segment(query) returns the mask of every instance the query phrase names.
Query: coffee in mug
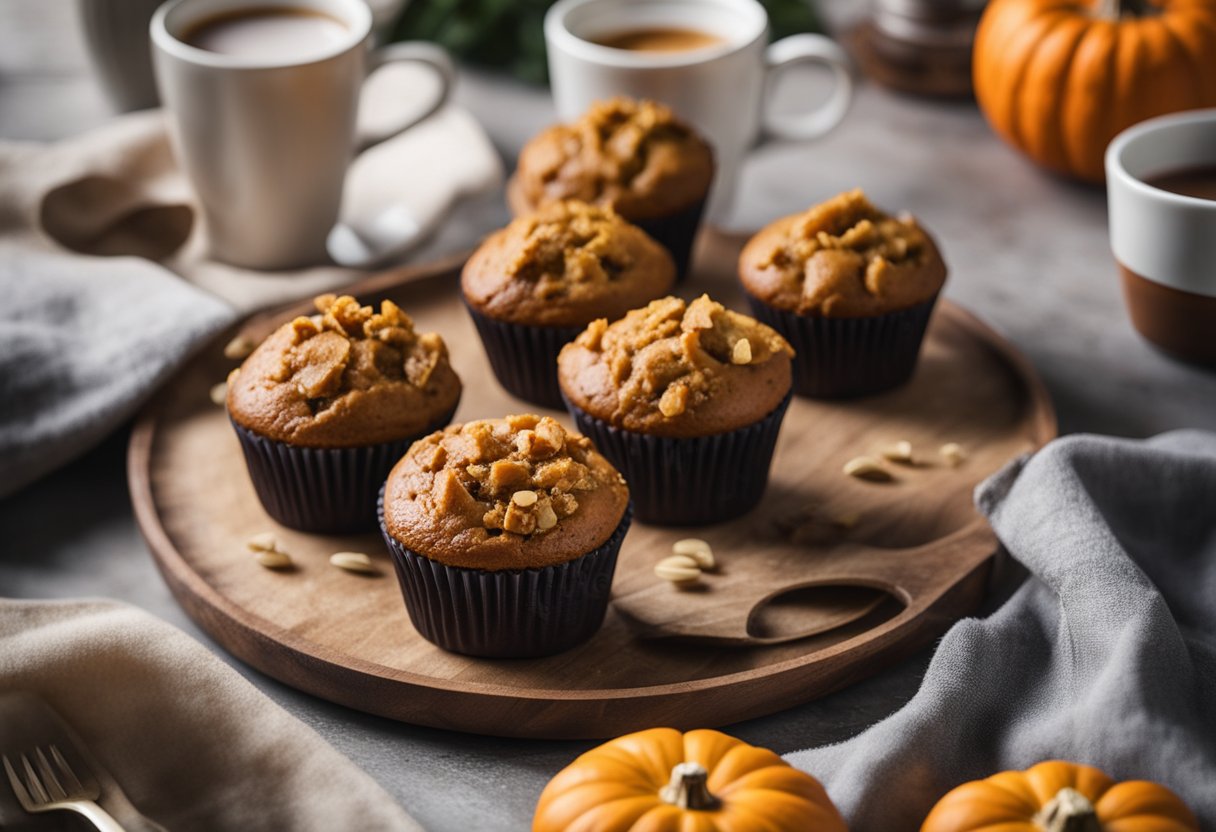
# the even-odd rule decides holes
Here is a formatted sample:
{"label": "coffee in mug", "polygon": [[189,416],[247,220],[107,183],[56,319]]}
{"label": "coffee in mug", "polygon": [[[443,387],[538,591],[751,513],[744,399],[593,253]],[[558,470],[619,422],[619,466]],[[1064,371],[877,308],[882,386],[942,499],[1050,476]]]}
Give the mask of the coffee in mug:
{"label": "coffee in mug", "polygon": [[219,54],[285,61],[311,60],[331,50],[349,36],[349,30],[342,21],[320,11],[290,6],[273,8],[258,7],[226,13],[203,19],[183,32],[180,39],[191,46]]}
{"label": "coffee in mug", "polygon": [[1208,166],[1187,168],[1146,178],[1146,183],[1153,187],[1178,195],[1216,201],[1216,164]]}
{"label": "coffee in mug", "polygon": [[649,27],[610,33],[595,38],[593,42],[606,47],[638,52],[681,52],[722,45],[726,41],[716,35],[699,30],[679,27]]}

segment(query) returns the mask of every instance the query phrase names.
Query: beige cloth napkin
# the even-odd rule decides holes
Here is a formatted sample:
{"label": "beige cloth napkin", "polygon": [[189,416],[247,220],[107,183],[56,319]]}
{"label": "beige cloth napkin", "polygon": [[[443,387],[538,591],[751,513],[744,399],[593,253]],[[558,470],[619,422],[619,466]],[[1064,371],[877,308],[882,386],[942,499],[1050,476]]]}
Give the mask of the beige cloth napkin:
{"label": "beige cloth napkin", "polygon": [[[110,257],[128,255],[160,262],[164,267],[245,312],[327,291],[358,279],[362,272],[325,264],[296,272],[261,272],[229,266],[207,257],[205,232],[187,180],[174,161],[164,114],[156,110],[122,116],[97,130],[54,144],[0,143],[0,249],[19,253],[48,252],[72,259],[82,255]],[[503,180],[502,162],[484,131],[470,113],[450,105],[430,119],[359,157],[349,170],[342,219],[356,229],[372,227],[383,212],[404,210],[424,228],[434,228],[463,197],[496,192]]]}
{"label": "beige cloth napkin", "polygon": [[[190,637],[147,613],[123,604],[104,601],[32,602],[0,599],[0,692],[27,689],[44,699],[69,723],[107,774],[120,784],[132,804],[149,819],[173,832],[237,830],[244,832],[332,832],[343,830],[411,832],[422,829],[373,780]],[[0,777],[0,829],[51,830],[58,824],[48,816],[32,819],[16,806],[6,780]],[[156,830],[111,793],[100,801],[133,831]],[[0,753],[14,751],[3,747],[6,726],[0,725]],[[62,828],[81,828],[58,819]]]}

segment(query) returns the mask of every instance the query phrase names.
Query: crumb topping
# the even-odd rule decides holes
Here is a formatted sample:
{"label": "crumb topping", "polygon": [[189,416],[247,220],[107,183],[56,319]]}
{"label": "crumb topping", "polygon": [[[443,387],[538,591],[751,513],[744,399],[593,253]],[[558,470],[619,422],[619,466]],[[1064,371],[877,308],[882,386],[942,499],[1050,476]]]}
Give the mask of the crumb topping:
{"label": "crumb topping", "polygon": [[625,413],[655,410],[668,420],[696,409],[712,397],[725,375],[735,368],[763,365],[779,356],[790,358],[794,353],[789,345],[777,332],[751,318],[731,311],[704,295],[690,303],[674,297],[659,299],[611,324],[602,318],[592,323],[574,342],[599,356],[617,393],[618,411]]}
{"label": "crumb topping", "polygon": [[634,257],[620,231],[627,225],[611,208],[601,208],[575,201],[564,201],[548,205],[536,213],[513,220],[506,235],[513,243],[513,249],[508,255],[507,274],[513,278],[525,280],[533,285],[533,295],[544,300],[602,290],[604,285],[614,282],[634,264]]}
{"label": "crumb topping", "polygon": [[361,306],[353,297],[328,294],[315,298],[318,315],[297,317],[290,325],[292,332],[291,346],[284,351],[272,381],[293,385],[299,394],[307,399],[314,413],[325,409],[344,393],[355,390],[365,390],[385,381],[404,381],[418,388],[426,388],[437,368],[448,365],[447,348],[442,338],[436,333],[417,334],[410,317],[390,300],[384,300],[378,312],[370,306]]}
{"label": "crumb topping", "polygon": [[769,247],[758,252],[755,264],[760,269],[775,269],[781,273],[786,285],[801,292],[799,310],[817,308],[830,316],[834,307],[854,303],[858,294],[880,299],[896,294],[903,288],[895,285],[910,268],[930,267],[941,259],[925,233],[910,215],[891,216],[876,208],[859,189],[841,194],[791,219],[786,233],[772,241]]}
{"label": "crumb topping", "polygon": [[623,484],[620,475],[607,466],[593,464],[594,447],[588,438],[567,431],[553,418],[519,414],[501,419],[486,419],[453,426],[416,442],[409,452],[429,488],[415,488],[413,498],[432,501],[427,510],[463,517],[466,527],[482,527],[488,536],[505,533],[523,536],[545,535],[579,510],[579,495],[609,484],[609,477]]}
{"label": "crumb topping", "polygon": [[656,204],[674,200],[686,204],[698,196],[697,191],[708,187],[713,174],[712,152],[707,143],[662,103],[620,97],[595,103],[577,122],[554,126],[530,143],[520,158],[520,168],[528,201],[534,206],[556,199],[575,199],[613,207],[635,220],[640,212],[649,215],[639,197]]}

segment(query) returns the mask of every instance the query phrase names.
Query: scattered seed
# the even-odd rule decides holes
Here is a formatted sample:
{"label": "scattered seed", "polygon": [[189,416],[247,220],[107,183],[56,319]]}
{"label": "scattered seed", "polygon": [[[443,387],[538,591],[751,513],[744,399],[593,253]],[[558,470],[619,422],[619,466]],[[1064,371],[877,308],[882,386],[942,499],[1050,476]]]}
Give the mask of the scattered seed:
{"label": "scattered seed", "polygon": [[354,552],[339,552],[329,556],[331,565],[350,572],[366,574],[377,574],[377,570],[367,554]]}
{"label": "scattered seed", "polygon": [[752,352],[750,343],[747,338],[743,338],[735,342],[732,351],[732,363],[738,365],[745,365],[750,363],[752,359]]}
{"label": "scattered seed", "polygon": [[270,551],[268,552],[280,551],[278,541],[272,532],[262,532],[249,538],[246,544],[250,551],[258,552],[261,551]]}
{"label": "scattered seed", "polygon": [[657,577],[663,580],[678,584],[691,583],[700,579],[701,571],[696,561],[690,557],[682,555],[674,555],[661,560],[654,566],[654,572]]}
{"label": "scattered seed", "polygon": [[252,352],[256,345],[252,340],[242,335],[238,335],[231,340],[224,348],[223,353],[226,358],[237,360],[245,359]]}
{"label": "scattered seed", "polygon": [[880,458],[869,456],[860,456],[846,462],[842,469],[845,474],[853,477],[878,482],[887,482],[894,479],[892,475],[886,468]]}
{"label": "scattered seed", "polygon": [[209,396],[212,403],[218,406],[224,406],[226,401],[228,386],[226,381],[215,384],[209,389]]}
{"label": "scattered seed", "polygon": [[861,519],[861,513],[853,512],[840,515],[836,517],[832,520],[833,525],[845,529],[851,529],[857,526]]}
{"label": "scattered seed", "polygon": [[556,525],[557,519],[556,513],[550,505],[544,505],[537,511],[537,525],[538,529],[544,531],[549,529]]}
{"label": "scattered seed", "polygon": [[946,463],[951,467],[957,467],[965,461],[967,456],[962,446],[957,443],[951,442],[941,446],[939,453]]}
{"label": "scattered seed", "polygon": [[677,540],[672,547],[673,554],[688,557],[700,568],[706,570],[713,570],[716,565],[712,549],[709,543],[705,540],[692,538]]}
{"label": "scattered seed", "polygon": [[882,457],[889,461],[910,464],[913,462],[913,453],[912,444],[906,440],[900,440],[889,445],[883,448],[881,452]]}
{"label": "scattered seed", "polygon": [[275,550],[261,550],[256,552],[255,558],[258,564],[267,569],[285,569],[293,566],[293,559],[286,553]]}
{"label": "scattered seed", "polygon": [[511,498],[513,503],[521,508],[529,508],[537,503],[538,497],[535,491],[523,490],[514,492]]}

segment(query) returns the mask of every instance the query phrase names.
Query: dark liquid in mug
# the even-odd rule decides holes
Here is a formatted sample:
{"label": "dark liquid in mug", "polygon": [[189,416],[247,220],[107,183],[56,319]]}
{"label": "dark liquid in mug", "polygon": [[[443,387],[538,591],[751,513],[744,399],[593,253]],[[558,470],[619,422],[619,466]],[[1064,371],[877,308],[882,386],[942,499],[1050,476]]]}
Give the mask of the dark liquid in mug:
{"label": "dark liquid in mug", "polygon": [[1146,178],[1145,182],[1152,186],[1175,194],[1216,201],[1216,165],[1188,168]]}
{"label": "dark liquid in mug", "polygon": [[699,30],[673,27],[652,27],[626,30],[592,38],[592,42],[604,46],[631,51],[648,52],[675,52],[696,50],[725,43],[722,38]]}
{"label": "dark liquid in mug", "polygon": [[321,12],[299,7],[254,7],[210,17],[195,24],[183,33],[180,40],[192,46],[216,53],[274,63],[304,61],[314,59],[334,49],[349,37],[349,30],[342,22]]}

